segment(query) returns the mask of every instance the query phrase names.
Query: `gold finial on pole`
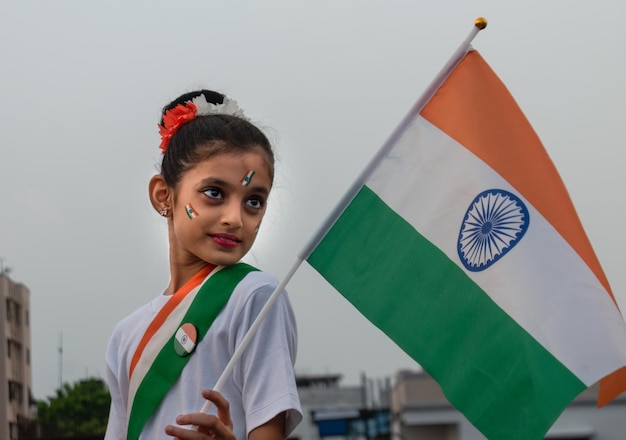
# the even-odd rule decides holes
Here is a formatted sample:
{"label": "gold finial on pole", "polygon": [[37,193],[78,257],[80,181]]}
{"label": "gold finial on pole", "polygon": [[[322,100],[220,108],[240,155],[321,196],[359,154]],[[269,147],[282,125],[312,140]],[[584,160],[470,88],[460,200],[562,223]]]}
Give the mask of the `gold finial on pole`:
{"label": "gold finial on pole", "polygon": [[474,25],[480,30],[482,30],[487,27],[487,20],[483,17],[479,17],[475,20]]}

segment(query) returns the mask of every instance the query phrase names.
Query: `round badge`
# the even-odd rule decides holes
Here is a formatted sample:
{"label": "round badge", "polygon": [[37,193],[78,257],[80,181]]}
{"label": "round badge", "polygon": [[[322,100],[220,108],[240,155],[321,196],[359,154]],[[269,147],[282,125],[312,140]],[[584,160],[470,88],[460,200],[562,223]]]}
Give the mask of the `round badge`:
{"label": "round badge", "polygon": [[185,323],[179,327],[175,335],[174,342],[174,346],[176,353],[180,356],[187,356],[193,352],[195,348],[197,340],[197,332],[196,328],[193,324],[189,323]]}

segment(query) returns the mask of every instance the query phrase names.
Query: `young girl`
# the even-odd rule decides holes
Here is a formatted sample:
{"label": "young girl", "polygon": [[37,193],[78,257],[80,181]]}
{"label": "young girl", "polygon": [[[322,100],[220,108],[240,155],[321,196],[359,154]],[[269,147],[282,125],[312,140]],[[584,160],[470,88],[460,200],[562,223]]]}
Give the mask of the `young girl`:
{"label": "young girl", "polygon": [[[149,183],[150,200],[156,211],[167,219],[169,244],[170,280],[165,292],[117,324],[107,348],[108,382],[112,400],[106,439],[157,439],[171,436],[181,439],[284,439],[302,419],[293,369],[296,351],[296,329],[293,313],[286,294],[278,298],[220,392],[208,391],[213,387],[258,313],[278,283],[276,279],[239,261],[253,244],[264,214],[274,175],[274,157],[269,141],[259,129],[245,119],[235,102],[216,92],[203,90],[183,95],[165,107],[160,124],[163,156],[160,172]],[[206,400],[212,401],[216,416],[198,412]]]}

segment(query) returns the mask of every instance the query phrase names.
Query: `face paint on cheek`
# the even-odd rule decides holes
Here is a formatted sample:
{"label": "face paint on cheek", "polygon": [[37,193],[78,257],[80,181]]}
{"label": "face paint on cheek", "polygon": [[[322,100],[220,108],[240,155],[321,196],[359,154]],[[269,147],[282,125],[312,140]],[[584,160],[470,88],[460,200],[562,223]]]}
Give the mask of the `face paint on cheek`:
{"label": "face paint on cheek", "polygon": [[240,181],[240,182],[242,185],[243,186],[248,186],[251,182],[253,175],[254,177],[255,171],[253,170],[249,170]]}
{"label": "face paint on cheek", "polygon": [[198,216],[199,215],[195,209],[193,208],[191,204],[187,204],[186,206],[185,204],[185,209],[186,213],[190,220]]}

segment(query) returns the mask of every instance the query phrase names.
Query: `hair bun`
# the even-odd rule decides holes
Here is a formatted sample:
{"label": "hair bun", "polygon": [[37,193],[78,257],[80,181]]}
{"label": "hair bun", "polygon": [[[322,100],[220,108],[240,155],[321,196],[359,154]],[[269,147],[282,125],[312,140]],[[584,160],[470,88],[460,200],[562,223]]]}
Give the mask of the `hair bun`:
{"label": "hair bun", "polygon": [[246,120],[248,120],[238,105],[236,101],[228,99],[225,95],[215,92],[207,90],[202,90],[182,95],[178,98],[166,106],[163,110],[161,120],[158,126],[161,139],[161,143],[159,147],[164,155],[168,147],[171,139],[181,126],[193,120],[198,116],[205,116],[221,114],[233,116]]}

